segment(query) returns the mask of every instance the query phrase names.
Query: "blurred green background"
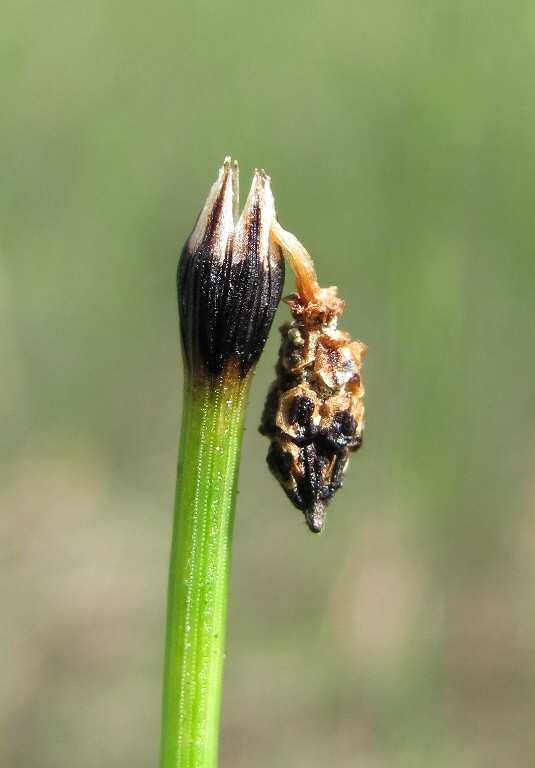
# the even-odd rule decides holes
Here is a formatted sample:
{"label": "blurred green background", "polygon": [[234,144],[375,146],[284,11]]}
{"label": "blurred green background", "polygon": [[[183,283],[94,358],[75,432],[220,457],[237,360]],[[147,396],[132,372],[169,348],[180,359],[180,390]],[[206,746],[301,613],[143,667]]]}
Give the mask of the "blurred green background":
{"label": "blurred green background", "polygon": [[[532,767],[535,759],[535,425],[534,412],[535,10],[531,3],[389,0],[283,2],[88,0],[4,0],[0,14],[0,358],[2,454],[0,480],[3,537],[3,695],[5,768],[144,768],[157,762],[166,583],[181,395],[181,369],[174,280],[178,255],[226,153],[240,159],[243,200],[255,165],[270,172],[281,222],[311,250],[322,284],[337,284],[348,305],[341,326],[370,345],[365,367],[367,431],[363,450],[352,458],[345,485],[329,509],[326,532],[314,538],[266,469],[267,442],[256,431],[279,344],[275,327],[257,372],[250,399],[236,521],[221,739],[221,768],[413,768]],[[289,316],[282,306],[275,325]]]}

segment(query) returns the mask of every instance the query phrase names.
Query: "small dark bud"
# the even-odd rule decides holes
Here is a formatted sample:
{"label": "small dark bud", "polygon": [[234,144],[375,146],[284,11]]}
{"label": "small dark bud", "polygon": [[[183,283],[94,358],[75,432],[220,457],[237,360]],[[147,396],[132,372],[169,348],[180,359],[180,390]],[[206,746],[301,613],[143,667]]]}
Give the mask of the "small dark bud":
{"label": "small dark bud", "polygon": [[269,178],[265,173],[255,172],[244,210],[238,220],[238,166],[227,157],[195,226],[182,252],[177,277],[180,323],[185,362],[190,372],[202,372],[218,376],[230,365],[235,365],[241,376],[245,377],[256,363],[264,347],[281,294],[284,277],[284,265],[281,248],[270,236],[270,225],[276,214]]}

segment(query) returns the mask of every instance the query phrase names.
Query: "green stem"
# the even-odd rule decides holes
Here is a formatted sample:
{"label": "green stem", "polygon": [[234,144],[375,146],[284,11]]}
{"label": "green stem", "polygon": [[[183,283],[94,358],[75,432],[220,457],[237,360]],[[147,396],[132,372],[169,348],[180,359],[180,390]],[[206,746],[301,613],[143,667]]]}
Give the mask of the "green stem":
{"label": "green stem", "polygon": [[250,376],[240,378],[228,372],[218,377],[204,377],[198,382],[187,381],[185,386],[170,567],[164,680],[160,768],[214,768],[217,764],[218,731],[232,529],[246,401]]}

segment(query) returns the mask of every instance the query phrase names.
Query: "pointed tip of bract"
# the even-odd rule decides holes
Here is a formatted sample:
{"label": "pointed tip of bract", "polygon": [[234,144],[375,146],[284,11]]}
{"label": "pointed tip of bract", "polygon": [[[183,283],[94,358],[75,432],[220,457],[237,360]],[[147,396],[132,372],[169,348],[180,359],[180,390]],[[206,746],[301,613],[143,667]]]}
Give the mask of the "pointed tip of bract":
{"label": "pointed tip of bract", "polygon": [[270,230],[271,222],[276,215],[275,202],[271,189],[270,178],[262,171],[255,169],[249,193],[242,213],[236,225],[235,245],[233,259],[238,261],[244,258],[248,247],[255,243],[260,263],[266,265],[270,259],[282,260],[282,253],[279,247],[270,237]]}
{"label": "pointed tip of bract", "polygon": [[239,217],[239,170],[238,161],[234,159],[234,163],[232,169],[232,184],[233,206],[233,222],[235,227]]}
{"label": "pointed tip of bract", "polygon": [[325,506],[321,501],[317,501],[309,508],[304,511],[306,522],[310,530],[314,533],[321,533],[323,530],[325,518]]}
{"label": "pointed tip of bract", "polygon": [[238,182],[239,172],[237,161],[232,164],[231,156],[227,156],[219,170],[218,177],[212,186],[209,194],[186,246],[191,252],[195,252],[206,238],[209,238],[214,249],[224,252],[228,240],[232,234],[239,207],[239,186]]}
{"label": "pointed tip of bract", "polygon": [[275,200],[271,188],[271,178],[266,173],[263,169],[261,175],[263,183],[264,195],[264,199],[267,213],[270,215],[271,220],[275,218],[276,216]]}

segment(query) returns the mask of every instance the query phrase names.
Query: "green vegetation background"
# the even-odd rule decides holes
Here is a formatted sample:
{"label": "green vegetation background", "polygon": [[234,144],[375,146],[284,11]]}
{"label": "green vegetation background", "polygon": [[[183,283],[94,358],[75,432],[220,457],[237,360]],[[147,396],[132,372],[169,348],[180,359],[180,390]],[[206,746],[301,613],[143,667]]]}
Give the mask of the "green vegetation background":
{"label": "green vegetation background", "polygon": [[271,173],[281,222],[307,244],[324,284],[337,284],[348,303],[342,326],[369,345],[365,366],[367,425],[364,448],[352,460],[345,486],[330,507],[325,535],[313,537],[265,468],[266,441],[255,432],[279,345],[274,329],[251,393],[236,523],[221,742],[221,768],[414,768],[531,767],[535,750],[535,428],[534,409],[535,13],[531,3],[394,0],[255,2],[99,0],[5,0],[0,13],[0,364],[2,453],[0,483],[3,534],[5,766],[11,768],[143,768],[157,762],[166,579],[181,393],[181,377],[174,278],[177,258],[226,153],[240,159],[243,197],[255,164]]}

